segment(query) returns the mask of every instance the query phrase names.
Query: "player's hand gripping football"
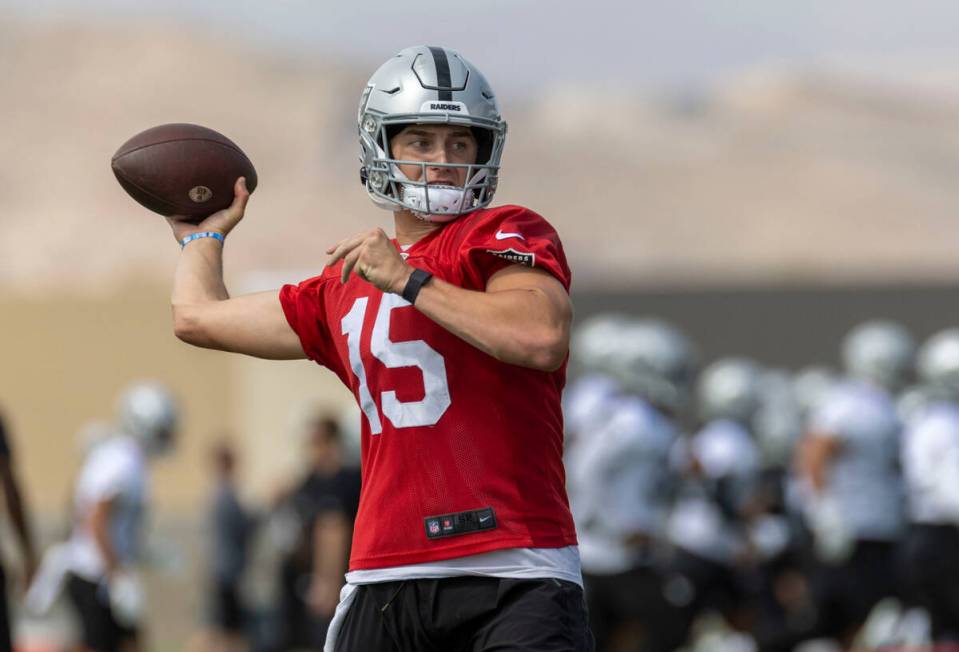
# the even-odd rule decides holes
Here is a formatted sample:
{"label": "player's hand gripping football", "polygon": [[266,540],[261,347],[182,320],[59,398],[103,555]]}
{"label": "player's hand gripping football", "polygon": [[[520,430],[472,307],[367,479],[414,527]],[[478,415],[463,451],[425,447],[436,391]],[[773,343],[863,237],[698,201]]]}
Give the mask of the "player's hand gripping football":
{"label": "player's hand gripping football", "polygon": [[401,293],[414,268],[406,263],[383,229],[377,228],[340,241],[326,250],[330,257],[326,264],[330,267],[342,258],[344,262],[341,274],[341,281],[345,283],[351,271],[384,292]]}
{"label": "player's hand gripping football", "polygon": [[243,217],[250,194],[243,177],[239,177],[236,181],[234,187],[234,200],[228,208],[216,212],[206,217],[197,223],[190,222],[180,216],[172,216],[166,218],[171,227],[178,242],[185,237],[194,233],[212,231],[218,232],[225,236],[236,226]]}

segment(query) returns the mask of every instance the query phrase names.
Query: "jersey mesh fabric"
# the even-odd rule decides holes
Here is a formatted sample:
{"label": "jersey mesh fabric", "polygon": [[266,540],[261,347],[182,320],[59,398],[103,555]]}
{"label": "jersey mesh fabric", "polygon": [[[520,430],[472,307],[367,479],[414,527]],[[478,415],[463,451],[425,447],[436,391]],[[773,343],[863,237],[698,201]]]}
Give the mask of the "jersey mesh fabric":
{"label": "jersey mesh fabric", "polygon": [[[526,547],[550,548],[576,545],[575,532],[567,501],[562,461],[563,427],[560,399],[567,365],[554,372],[542,372],[500,362],[450,333],[395,295],[386,295],[353,274],[345,285],[339,282],[340,263],[315,278],[280,289],[280,302],[308,357],[335,372],[366,408],[362,420],[362,491],[353,540],[350,571],[450,559],[500,549]],[[558,235],[545,219],[523,207],[507,206],[476,211],[429,234],[406,250],[408,263],[450,283],[469,290],[484,291],[489,277],[510,264],[525,264],[550,273],[569,289],[570,273]],[[496,528],[441,538],[428,538],[425,518],[489,507],[495,510]],[[358,332],[358,353],[366,385],[358,378],[356,361],[351,362],[349,340]],[[382,351],[404,351],[391,361]],[[346,315],[362,316],[348,323]],[[379,435],[370,420],[379,421]]]}

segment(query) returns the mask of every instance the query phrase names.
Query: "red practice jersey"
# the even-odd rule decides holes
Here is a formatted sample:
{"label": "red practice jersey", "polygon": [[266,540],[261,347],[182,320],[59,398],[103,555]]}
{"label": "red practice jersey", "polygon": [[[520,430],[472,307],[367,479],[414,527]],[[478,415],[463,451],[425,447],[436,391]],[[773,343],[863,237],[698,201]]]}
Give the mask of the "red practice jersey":
{"label": "red practice jersey", "polygon": [[[384,293],[352,273],[346,284],[340,284],[341,261],[322,275],[281,289],[280,302],[308,357],[334,371],[352,391],[362,410],[362,489],[349,570],[370,569],[448,559],[513,547],[561,547],[577,543],[565,489],[561,397],[567,366],[553,372],[536,371],[498,361],[433,322],[396,294]],[[516,205],[474,211],[430,233],[406,250],[409,263],[461,288],[483,291],[492,274],[514,263],[546,270],[569,289],[570,273],[558,234],[543,217]]]}

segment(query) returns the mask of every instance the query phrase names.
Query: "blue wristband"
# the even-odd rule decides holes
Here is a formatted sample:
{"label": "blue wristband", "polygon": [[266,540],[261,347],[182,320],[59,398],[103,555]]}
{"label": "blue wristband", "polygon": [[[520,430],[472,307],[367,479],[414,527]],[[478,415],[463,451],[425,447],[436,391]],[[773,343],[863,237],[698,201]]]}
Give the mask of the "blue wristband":
{"label": "blue wristband", "polygon": [[191,241],[203,238],[215,238],[222,244],[224,244],[225,240],[224,236],[217,232],[207,231],[209,232],[200,232],[189,235],[183,238],[180,242],[182,248]]}

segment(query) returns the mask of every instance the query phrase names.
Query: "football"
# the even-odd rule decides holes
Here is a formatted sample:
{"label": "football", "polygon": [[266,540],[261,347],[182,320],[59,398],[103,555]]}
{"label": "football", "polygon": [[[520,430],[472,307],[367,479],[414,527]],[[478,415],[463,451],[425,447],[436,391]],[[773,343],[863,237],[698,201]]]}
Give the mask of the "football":
{"label": "football", "polygon": [[241,176],[245,177],[248,190],[252,192],[257,186],[257,174],[250,160],[234,142],[214,130],[198,125],[180,123],[160,125],[146,130],[132,137],[121,146],[111,160],[112,169],[119,183],[130,196],[147,209],[166,216],[179,215],[192,222],[198,222],[207,216],[230,205],[234,195],[233,189],[236,179]]}

